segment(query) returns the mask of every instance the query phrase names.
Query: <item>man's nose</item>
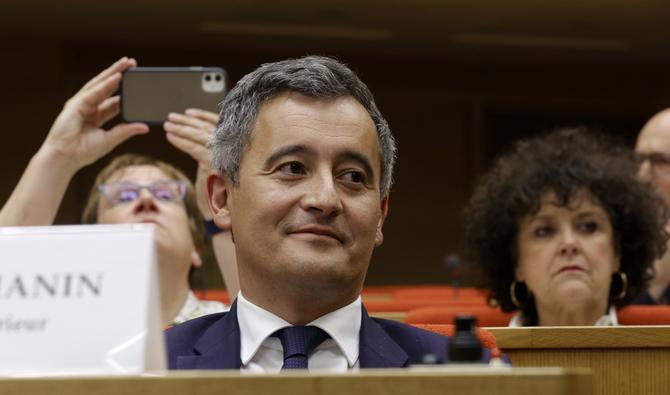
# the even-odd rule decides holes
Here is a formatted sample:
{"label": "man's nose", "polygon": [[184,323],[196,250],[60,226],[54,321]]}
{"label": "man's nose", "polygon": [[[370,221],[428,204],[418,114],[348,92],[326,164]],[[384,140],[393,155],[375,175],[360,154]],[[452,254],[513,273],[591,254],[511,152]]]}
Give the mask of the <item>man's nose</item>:
{"label": "man's nose", "polygon": [[312,212],[316,212],[324,216],[334,216],[342,212],[342,203],[340,193],[337,187],[336,181],[330,171],[312,175],[312,181],[307,185],[308,189],[302,201],[303,209]]}

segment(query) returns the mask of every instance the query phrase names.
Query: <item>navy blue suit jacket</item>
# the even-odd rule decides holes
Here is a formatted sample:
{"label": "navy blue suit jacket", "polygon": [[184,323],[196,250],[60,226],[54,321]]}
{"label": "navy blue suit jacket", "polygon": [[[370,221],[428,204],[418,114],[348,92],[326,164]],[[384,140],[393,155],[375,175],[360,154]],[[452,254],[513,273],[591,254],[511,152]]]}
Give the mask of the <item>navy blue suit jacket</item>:
{"label": "navy blue suit jacket", "polygon": [[[240,353],[240,333],[235,302],[229,312],[212,314],[191,320],[171,328],[165,332],[166,336],[168,356],[168,365],[170,369],[237,369],[241,368]],[[448,337],[433,333],[398,322],[369,317],[363,307],[359,345],[359,367],[364,368],[398,368],[421,362],[422,358],[425,354],[433,354],[443,361],[447,361],[447,351]]]}

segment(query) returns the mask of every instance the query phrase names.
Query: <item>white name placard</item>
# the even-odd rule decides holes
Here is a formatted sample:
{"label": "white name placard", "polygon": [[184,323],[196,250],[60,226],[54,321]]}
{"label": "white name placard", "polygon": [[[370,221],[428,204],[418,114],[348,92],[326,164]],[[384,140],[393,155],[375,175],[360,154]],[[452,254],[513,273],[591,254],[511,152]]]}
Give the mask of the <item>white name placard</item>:
{"label": "white name placard", "polygon": [[159,306],[156,260],[152,224],[133,224],[129,225],[96,225],[0,228],[0,375],[134,374],[165,369],[165,354]]}

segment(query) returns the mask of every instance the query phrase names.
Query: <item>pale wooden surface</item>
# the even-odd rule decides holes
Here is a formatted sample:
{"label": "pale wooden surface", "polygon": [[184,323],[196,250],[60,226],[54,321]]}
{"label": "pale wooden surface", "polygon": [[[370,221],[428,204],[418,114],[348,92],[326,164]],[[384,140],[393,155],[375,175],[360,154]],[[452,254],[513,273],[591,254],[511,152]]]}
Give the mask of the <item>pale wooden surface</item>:
{"label": "pale wooden surface", "polygon": [[495,335],[500,346],[503,342],[505,348],[545,348],[550,347],[569,348],[670,348],[670,326],[620,326],[618,327],[538,327],[516,328],[486,328]]}
{"label": "pale wooden surface", "polygon": [[509,356],[515,367],[534,366],[586,367],[594,371],[594,394],[670,394],[670,326],[621,326],[619,327],[544,327],[522,328],[487,328],[496,338],[499,348]]}
{"label": "pale wooden surface", "polygon": [[164,377],[119,377],[0,379],[0,394],[7,395],[110,395],[114,394],[131,395],[173,395],[180,394],[203,395],[283,395],[309,394],[328,395],[419,394],[423,395],[442,394],[477,395],[506,394],[579,395],[592,393],[592,376],[589,370],[583,369],[533,368],[519,368],[504,370],[483,369],[475,370],[449,368],[445,370],[412,371],[408,370],[369,370],[362,373],[341,374],[337,375],[295,373],[278,375],[245,375],[238,372],[209,371],[191,372],[172,372]]}

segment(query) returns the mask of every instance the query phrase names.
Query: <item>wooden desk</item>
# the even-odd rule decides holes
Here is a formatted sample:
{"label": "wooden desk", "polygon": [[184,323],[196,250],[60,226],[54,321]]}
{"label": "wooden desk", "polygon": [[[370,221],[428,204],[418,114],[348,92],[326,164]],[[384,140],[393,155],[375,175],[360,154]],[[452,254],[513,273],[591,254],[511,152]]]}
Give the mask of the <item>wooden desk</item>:
{"label": "wooden desk", "polygon": [[4,395],[110,395],[114,394],[131,395],[174,395],[179,394],[202,395],[287,395],[304,394],[333,395],[419,394],[424,395],[441,394],[477,395],[506,394],[579,395],[592,393],[592,374],[586,369],[534,368],[517,368],[505,370],[470,370],[453,368],[448,370],[411,371],[407,370],[367,370],[361,373],[339,374],[315,374],[293,373],[278,375],[245,375],[238,372],[209,371],[173,372],[163,377],[119,377],[0,379],[0,393]]}
{"label": "wooden desk", "polygon": [[485,328],[495,335],[499,348],[508,355],[515,367],[532,366],[587,367],[592,369],[594,374],[594,394],[670,394],[670,326],[622,326],[620,327],[546,327],[524,328]]}

